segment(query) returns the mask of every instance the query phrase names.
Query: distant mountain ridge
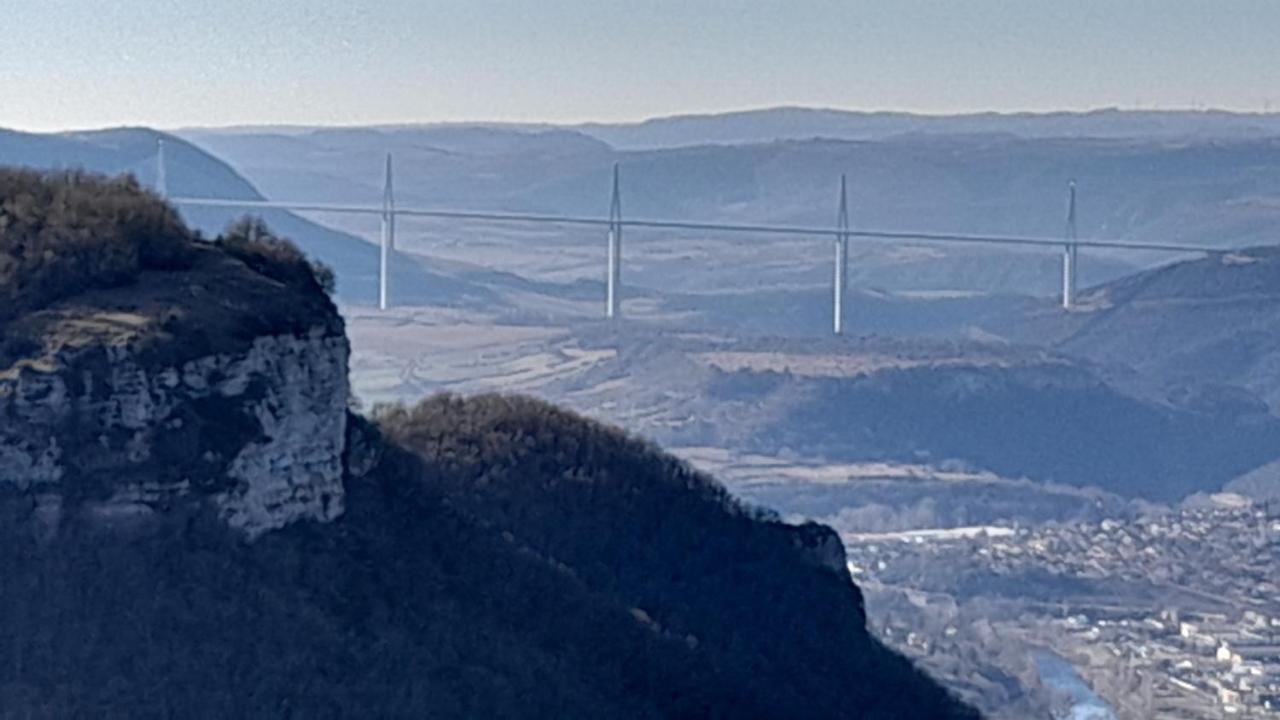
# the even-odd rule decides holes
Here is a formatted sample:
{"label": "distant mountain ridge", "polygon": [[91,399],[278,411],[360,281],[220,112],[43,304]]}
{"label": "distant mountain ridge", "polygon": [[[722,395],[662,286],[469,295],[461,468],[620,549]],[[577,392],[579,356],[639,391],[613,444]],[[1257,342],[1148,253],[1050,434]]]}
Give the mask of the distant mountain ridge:
{"label": "distant mountain ridge", "polygon": [[[630,122],[541,123],[537,122],[463,121],[374,125],[362,126],[375,130],[407,132],[420,131],[485,129],[514,132],[573,131],[602,141],[620,150],[645,150],[707,144],[750,144],[789,139],[828,139],[873,140],[908,134],[956,135],[979,134],[1005,134],[1028,138],[1158,138],[1239,139],[1280,135],[1280,112],[1240,112],[1221,110],[1150,110],[1106,108],[1085,111],[1015,112],[983,112],[952,114],[929,114],[899,111],[868,111],[800,106],[778,106],[742,110],[661,116]],[[316,125],[242,125],[221,127],[187,127],[173,131],[184,137],[255,134],[301,135],[316,130]]]}
{"label": "distant mountain ridge", "polygon": [[1089,111],[1027,112],[984,112],[961,114],[925,114],[891,111],[857,111],[792,106],[714,113],[660,117],[633,123],[589,123],[569,126],[623,149],[651,149],[702,144],[746,144],[788,139],[823,138],[857,140],[879,140],[901,135],[1007,134],[1024,138],[1252,138],[1280,135],[1280,113],[1242,113],[1214,110],[1125,110],[1107,108]]}

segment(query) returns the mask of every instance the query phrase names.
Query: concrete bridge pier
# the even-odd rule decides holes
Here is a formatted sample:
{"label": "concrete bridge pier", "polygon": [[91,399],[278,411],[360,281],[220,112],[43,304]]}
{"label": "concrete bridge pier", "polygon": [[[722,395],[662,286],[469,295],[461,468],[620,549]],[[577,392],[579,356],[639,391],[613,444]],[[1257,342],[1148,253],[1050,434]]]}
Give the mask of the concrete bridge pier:
{"label": "concrete bridge pier", "polygon": [[1064,248],[1062,260],[1062,307],[1066,310],[1071,310],[1075,303],[1077,288],[1078,254],[1077,235],[1076,198],[1076,184],[1073,179],[1069,184],[1069,194],[1066,227],[1066,236],[1067,242]]}
{"label": "concrete bridge pier", "polygon": [[849,218],[847,196],[847,177],[842,173],[841,178],[838,217],[838,230],[835,240],[835,261],[833,279],[833,331],[835,335],[843,335],[845,322],[845,295],[848,283]]}
{"label": "concrete bridge pier", "polygon": [[621,284],[622,222],[620,192],[619,169],[616,163],[613,167],[611,200],[609,219],[606,277],[606,297],[605,318],[610,319],[620,318],[621,314]]}
{"label": "concrete bridge pier", "polygon": [[392,156],[389,152],[386,157],[385,168],[384,190],[381,215],[379,274],[379,308],[383,310],[387,309],[389,305],[389,267],[390,255],[395,246],[395,208],[393,186]]}

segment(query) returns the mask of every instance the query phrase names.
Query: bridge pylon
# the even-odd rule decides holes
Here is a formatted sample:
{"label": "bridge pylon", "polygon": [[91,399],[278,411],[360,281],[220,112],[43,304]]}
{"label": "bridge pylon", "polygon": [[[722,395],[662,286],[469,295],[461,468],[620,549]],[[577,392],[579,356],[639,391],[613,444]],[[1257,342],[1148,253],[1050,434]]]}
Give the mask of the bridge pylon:
{"label": "bridge pylon", "polygon": [[382,311],[387,309],[389,305],[389,267],[390,255],[395,247],[395,206],[393,186],[393,166],[392,155],[387,153],[385,163],[384,189],[380,216],[381,220],[379,268],[379,307]]}
{"label": "bridge pylon", "polygon": [[846,175],[842,173],[840,181],[840,194],[837,218],[838,231],[835,238],[835,251],[833,281],[833,331],[835,335],[843,335],[845,323],[845,296],[848,284],[848,255],[850,222],[849,218]]}
{"label": "bridge pylon", "polygon": [[1074,307],[1077,290],[1078,257],[1076,195],[1076,180],[1070,180],[1069,185],[1068,206],[1065,237],[1066,241],[1063,252],[1062,263],[1062,307],[1068,311]]}
{"label": "bridge pylon", "polygon": [[608,241],[606,275],[606,300],[605,315],[607,319],[615,319],[621,317],[621,264],[622,242],[622,211],[620,193],[620,178],[619,167],[617,163],[613,164],[611,197],[608,228]]}

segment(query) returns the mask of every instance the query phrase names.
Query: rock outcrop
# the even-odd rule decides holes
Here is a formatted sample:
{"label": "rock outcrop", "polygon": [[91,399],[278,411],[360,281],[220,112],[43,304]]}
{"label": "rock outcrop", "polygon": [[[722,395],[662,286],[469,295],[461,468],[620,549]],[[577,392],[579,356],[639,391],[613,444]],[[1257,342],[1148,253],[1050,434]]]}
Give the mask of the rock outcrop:
{"label": "rock outcrop", "polygon": [[7,333],[25,338],[30,351],[0,372],[0,488],[33,504],[44,532],[54,531],[70,515],[100,524],[134,523],[173,505],[208,505],[230,526],[251,538],[299,520],[330,521],[342,514],[344,505],[343,470],[349,390],[347,376],[348,345],[339,316],[321,292],[288,287],[260,274],[219,249],[200,248],[190,269],[145,273],[132,285],[74,296],[12,324]]}

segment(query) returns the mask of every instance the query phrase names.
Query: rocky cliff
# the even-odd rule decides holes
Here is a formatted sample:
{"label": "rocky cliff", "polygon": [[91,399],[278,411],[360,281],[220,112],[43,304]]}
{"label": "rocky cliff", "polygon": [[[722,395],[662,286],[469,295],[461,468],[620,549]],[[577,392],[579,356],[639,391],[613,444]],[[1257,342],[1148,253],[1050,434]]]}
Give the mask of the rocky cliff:
{"label": "rocky cliff", "polygon": [[342,457],[346,418],[346,346],[342,337],[328,336],[320,328],[301,335],[271,335],[257,338],[245,352],[208,354],[176,365],[150,369],[124,348],[57,352],[48,366],[27,366],[0,379],[0,412],[8,421],[0,430],[0,480],[36,497],[45,521],[57,525],[70,492],[78,509],[105,520],[149,515],[155,508],[206,494],[229,525],[253,536],[300,519],[330,520],[342,513]]}

